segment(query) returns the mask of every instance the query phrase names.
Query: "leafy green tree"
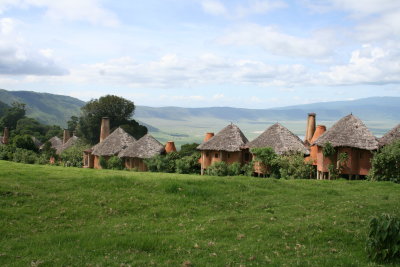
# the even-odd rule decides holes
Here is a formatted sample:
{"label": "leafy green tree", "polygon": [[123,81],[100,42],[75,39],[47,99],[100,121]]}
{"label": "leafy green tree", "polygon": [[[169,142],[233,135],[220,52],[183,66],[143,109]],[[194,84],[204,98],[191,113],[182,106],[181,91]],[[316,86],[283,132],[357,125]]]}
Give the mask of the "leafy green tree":
{"label": "leafy green tree", "polygon": [[190,144],[186,144],[182,145],[180,150],[179,153],[182,157],[186,156],[190,156],[194,154],[199,153],[199,150],[198,152],[197,147],[200,145],[197,143],[192,143]]}
{"label": "leafy green tree", "polygon": [[83,165],[83,151],[88,148],[90,146],[81,140],[79,140],[76,144],[68,148],[61,153],[60,157],[64,166],[69,167],[82,167]]}
{"label": "leafy green tree", "polygon": [[368,178],[374,181],[392,181],[400,183],[400,140],[395,142],[384,147],[375,154],[372,160],[372,167],[369,173]]}
{"label": "leafy green tree", "polygon": [[0,101],[0,118],[3,116],[10,107],[6,104]]}
{"label": "leafy green tree", "polygon": [[89,143],[94,144],[99,142],[101,122],[102,117],[110,117],[110,128],[112,129],[120,126],[130,134],[138,139],[147,133],[147,129],[145,126],[139,125],[136,121],[132,119],[133,113],[134,115],[135,106],[133,102],[118,96],[108,95],[90,101],[81,108],[82,115],[79,119],[78,130],[81,136],[86,139]]}
{"label": "leafy green tree", "polygon": [[280,164],[280,174],[281,178],[288,179],[308,179],[312,178],[313,173],[313,169],[312,164],[308,163],[304,161],[304,157],[301,153],[296,153],[296,154],[281,156],[279,166]]}
{"label": "leafy green tree", "polygon": [[17,123],[20,119],[24,118],[26,113],[25,104],[17,102],[14,102],[11,107],[6,110],[5,114],[1,117],[0,122],[0,127],[2,128],[7,127],[11,130],[15,129],[17,125]]}
{"label": "leafy green tree", "polygon": [[25,149],[26,150],[37,151],[38,149],[35,145],[33,140],[31,136],[27,135],[17,135],[13,137],[12,140],[11,144],[15,146],[17,148]]}
{"label": "leafy green tree", "polygon": [[71,132],[75,131],[77,128],[79,121],[79,117],[75,116],[71,116],[70,120],[68,121],[67,122],[68,130]]}

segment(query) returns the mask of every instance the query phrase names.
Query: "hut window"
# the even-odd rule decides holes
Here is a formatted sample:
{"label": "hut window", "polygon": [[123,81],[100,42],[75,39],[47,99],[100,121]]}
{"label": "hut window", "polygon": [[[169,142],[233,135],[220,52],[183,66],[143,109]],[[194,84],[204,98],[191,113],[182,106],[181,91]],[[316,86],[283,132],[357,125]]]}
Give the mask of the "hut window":
{"label": "hut window", "polygon": [[209,155],[209,153],[207,151],[205,155],[206,155],[207,158]]}
{"label": "hut window", "polygon": [[218,158],[219,156],[219,154],[217,153],[215,153],[215,158]]}
{"label": "hut window", "polygon": [[362,154],[364,153],[360,152],[359,153],[359,158],[362,159]]}
{"label": "hut window", "polygon": [[249,161],[250,155],[249,157],[249,153],[245,153],[244,158],[245,161]]}
{"label": "hut window", "polygon": [[227,153],[227,157],[229,160],[230,156],[230,153]]}

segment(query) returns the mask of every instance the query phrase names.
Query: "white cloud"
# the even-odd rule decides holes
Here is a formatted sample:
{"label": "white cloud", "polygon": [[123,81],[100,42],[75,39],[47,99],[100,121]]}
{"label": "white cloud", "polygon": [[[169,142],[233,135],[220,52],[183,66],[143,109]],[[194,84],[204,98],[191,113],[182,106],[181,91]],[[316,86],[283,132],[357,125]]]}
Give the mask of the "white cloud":
{"label": "white cloud", "polygon": [[73,21],[77,20],[82,21],[87,21],[94,24],[109,26],[115,26],[119,24],[118,18],[114,14],[103,7],[98,0],[13,0],[15,1],[8,0],[0,1],[0,14],[5,12],[11,8],[21,8],[26,9],[32,7],[46,8],[45,15],[52,19],[61,19]]}
{"label": "white cloud", "polygon": [[0,19],[0,74],[7,75],[65,75],[68,71],[57,64],[52,56],[51,50],[45,49],[38,51],[29,48],[27,44],[18,34],[15,29],[17,24],[15,20],[8,18]]}
{"label": "white cloud", "polygon": [[217,39],[217,42],[222,45],[253,46],[258,46],[270,53],[283,56],[309,57],[312,58],[322,57],[330,55],[335,44],[337,44],[332,33],[328,31],[319,31],[314,33],[313,36],[307,37],[298,37],[280,32],[279,30],[271,26],[262,26],[254,24],[248,24],[232,30],[225,35]]}
{"label": "white cloud", "polygon": [[342,85],[355,84],[376,84],[378,85],[394,83],[400,83],[400,53],[390,49],[386,49],[369,45],[363,45],[363,47],[352,52],[351,57],[348,64],[335,66],[331,67],[328,72],[324,72],[320,73],[318,82],[321,84]]}
{"label": "white cloud", "polygon": [[205,12],[212,15],[227,15],[228,13],[227,9],[226,8],[220,1],[214,0],[206,0],[201,2],[202,7]]}

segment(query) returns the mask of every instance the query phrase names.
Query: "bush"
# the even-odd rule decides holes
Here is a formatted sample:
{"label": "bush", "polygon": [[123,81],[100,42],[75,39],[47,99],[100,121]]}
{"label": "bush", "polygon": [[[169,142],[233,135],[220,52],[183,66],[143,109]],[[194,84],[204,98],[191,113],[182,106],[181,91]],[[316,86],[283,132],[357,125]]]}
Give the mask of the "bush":
{"label": "bush", "polygon": [[27,135],[16,135],[12,140],[12,144],[17,148],[28,150],[36,151],[38,150],[31,136]]}
{"label": "bush", "polygon": [[176,172],[182,174],[196,174],[200,173],[200,169],[201,169],[200,163],[198,161],[200,158],[200,153],[196,153],[190,156],[184,156],[183,158],[175,160],[176,168]]}
{"label": "bush", "polygon": [[254,173],[254,161],[250,161],[252,162],[249,162],[242,166],[242,173],[246,176],[252,176]]}
{"label": "bush", "polygon": [[16,149],[14,146],[10,145],[0,145],[0,160],[13,160],[13,155]]}
{"label": "bush", "polygon": [[375,154],[372,160],[372,167],[369,174],[368,179],[375,181],[391,181],[399,183],[400,181],[400,140],[384,147],[379,151]]}
{"label": "bush", "polygon": [[382,261],[387,262],[396,259],[400,258],[400,220],[387,214],[383,214],[379,217],[372,218],[369,224],[369,233],[366,245],[366,250],[370,258],[375,261]]}
{"label": "bush", "polygon": [[271,147],[268,147],[264,148],[255,148],[251,149],[251,153],[255,155],[255,161],[260,162],[265,166],[267,167],[268,174],[272,177],[279,178],[280,176],[280,161],[279,157]]}
{"label": "bush", "polygon": [[298,153],[298,154],[289,155],[283,156],[280,157],[280,161],[279,165],[280,167],[280,174],[281,178],[288,179],[308,179],[312,178],[313,173],[313,169],[312,164],[308,163],[305,162],[304,159],[303,155]]}
{"label": "bush", "polygon": [[38,159],[38,155],[34,152],[30,150],[18,148],[17,147],[14,153],[13,152],[13,156],[12,160],[15,162],[23,163],[28,164],[32,164],[36,163]]}
{"label": "bush", "polygon": [[176,152],[172,152],[165,155],[158,155],[149,159],[145,159],[144,161],[149,171],[154,172],[159,172],[174,173],[176,169],[176,160],[180,159],[180,155]]}
{"label": "bush", "polygon": [[61,153],[60,157],[62,160],[64,166],[69,167],[82,167],[83,165],[83,151],[89,146],[81,141],[78,141],[76,144],[68,148]]}
{"label": "bush", "polygon": [[123,165],[123,160],[120,158],[116,156],[112,156],[107,162],[107,168],[109,169],[118,170],[122,170],[124,166]]}
{"label": "bush", "polygon": [[226,176],[228,173],[228,166],[225,162],[221,161],[220,162],[216,162],[214,163],[206,169],[206,173],[207,175],[216,176]]}
{"label": "bush", "polygon": [[100,165],[102,169],[106,169],[108,168],[107,159],[106,161],[105,157],[101,156],[99,158],[99,165]]}
{"label": "bush", "polygon": [[336,151],[335,149],[330,142],[327,142],[323,147],[323,151],[322,151],[324,156],[326,157],[330,157],[334,155]]}
{"label": "bush", "polygon": [[236,176],[240,175],[242,170],[241,171],[241,166],[238,162],[234,162],[236,163],[230,164],[228,166],[227,171],[229,176]]}

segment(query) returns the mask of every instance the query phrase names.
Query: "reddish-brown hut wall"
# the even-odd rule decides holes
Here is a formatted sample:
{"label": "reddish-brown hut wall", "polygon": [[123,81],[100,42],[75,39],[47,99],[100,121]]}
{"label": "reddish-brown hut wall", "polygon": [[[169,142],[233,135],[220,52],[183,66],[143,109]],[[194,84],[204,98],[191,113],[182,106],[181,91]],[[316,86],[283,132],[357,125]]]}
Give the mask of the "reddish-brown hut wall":
{"label": "reddish-brown hut wall", "polygon": [[336,168],[337,160],[337,156],[342,153],[347,153],[348,157],[347,162],[343,166],[343,170],[342,168],[341,174],[355,175],[368,175],[369,171],[371,168],[371,160],[373,156],[372,152],[367,150],[358,149],[354,148],[344,147],[337,148],[337,153],[330,158],[324,157],[322,150],[322,147],[318,146],[317,161],[317,170],[323,172],[328,172],[328,168],[329,164],[335,164]]}
{"label": "reddish-brown hut wall", "polygon": [[[97,169],[102,169],[102,168],[99,162],[100,157],[98,156],[94,156],[94,168]],[[111,157],[107,156],[103,156],[106,161],[109,161],[107,160]]]}
{"label": "reddish-brown hut wall", "polygon": [[[203,170],[204,169],[205,169],[211,165],[215,162],[225,161],[227,164],[231,164],[237,162],[241,164],[247,163],[247,162],[251,160],[251,158],[250,153],[246,150],[242,151],[235,152],[217,151],[201,151],[201,155],[200,162]],[[248,157],[247,159],[246,157],[246,152]]]}
{"label": "reddish-brown hut wall", "polygon": [[140,171],[144,172],[148,170],[148,169],[143,159],[139,158],[123,158],[124,162],[125,168],[130,169],[136,168],[139,172]]}

